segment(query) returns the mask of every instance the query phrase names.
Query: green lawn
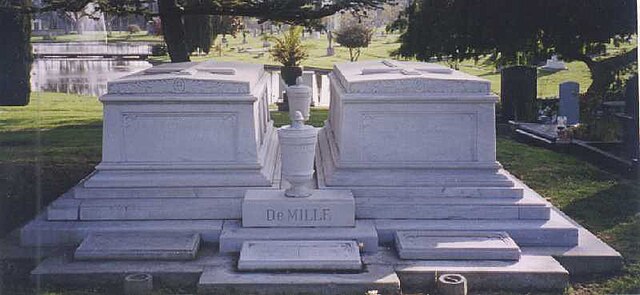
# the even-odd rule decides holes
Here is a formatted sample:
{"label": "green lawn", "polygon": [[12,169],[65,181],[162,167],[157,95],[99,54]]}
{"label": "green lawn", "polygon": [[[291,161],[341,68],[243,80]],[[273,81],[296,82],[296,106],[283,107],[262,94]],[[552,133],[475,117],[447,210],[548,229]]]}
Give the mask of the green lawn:
{"label": "green lawn", "polygon": [[[63,94],[33,93],[31,105],[24,107],[0,107],[0,211],[0,225],[6,226],[0,233],[31,218],[37,208],[54,199],[90,172],[100,159],[101,139],[101,105],[95,98]],[[625,267],[623,271],[610,277],[593,277],[574,282],[568,294],[587,294],[640,293],[640,219],[638,215],[640,188],[638,181],[625,179],[599,169],[575,157],[519,143],[507,138],[499,138],[497,147],[498,158],[506,168],[544,196],[569,215],[603,239],[625,256]],[[313,124],[320,126],[327,115],[327,109],[314,109],[311,116]],[[272,115],[278,126],[287,123],[286,114],[273,111]]]}

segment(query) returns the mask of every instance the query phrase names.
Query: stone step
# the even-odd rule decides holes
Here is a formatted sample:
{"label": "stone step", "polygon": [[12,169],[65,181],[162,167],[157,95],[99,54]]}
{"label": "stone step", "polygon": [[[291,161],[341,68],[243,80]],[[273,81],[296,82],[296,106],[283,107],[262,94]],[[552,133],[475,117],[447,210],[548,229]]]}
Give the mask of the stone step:
{"label": "stone step", "polygon": [[265,272],[239,273],[229,266],[223,267],[219,266],[206,269],[203,273],[198,284],[198,294],[319,294],[325,295],[336,294],[364,294],[372,290],[377,290],[379,294],[392,295],[401,294],[400,282],[392,266],[373,265],[368,267],[365,271],[358,273],[323,273],[319,272],[309,273],[281,273]]}
{"label": "stone step", "polygon": [[76,246],[91,233],[165,233],[200,234],[201,239],[206,242],[217,243],[222,229],[223,220],[156,220],[134,221],[47,221],[45,214],[41,214],[21,229],[21,244],[24,246]]}
{"label": "stone step", "polygon": [[455,230],[472,231],[502,231],[507,232],[512,239],[521,247],[526,246],[575,246],[578,242],[578,228],[573,224],[552,209],[549,220],[403,220],[381,219],[375,220],[375,224],[381,244],[390,245],[393,243],[394,235],[396,231],[412,230],[428,230],[451,231]]}
{"label": "stone step", "polygon": [[[242,198],[248,187],[204,187],[200,186],[186,187],[147,187],[115,188],[87,188],[83,186],[83,182],[81,182],[73,188],[73,197],[80,199],[93,199],[116,198]],[[269,187],[260,187],[260,189],[278,189],[280,185],[279,182]]]}
{"label": "stone step", "polygon": [[395,237],[395,246],[399,256],[402,259],[436,260],[519,260],[521,251],[517,244],[504,232],[460,231],[397,231]]}
{"label": "stone step", "polygon": [[31,271],[32,277],[42,284],[60,285],[66,288],[73,286],[93,288],[104,285],[108,286],[111,293],[116,294],[123,293],[118,288],[122,286],[124,278],[127,274],[136,273],[147,273],[153,276],[154,285],[185,287],[190,288],[197,285],[198,280],[205,267],[223,265],[233,265],[235,258],[229,255],[218,254],[216,249],[204,245],[200,250],[195,260],[170,261],[166,260],[102,260],[98,261],[92,260],[74,260],[72,253],[52,256],[45,259]]}
{"label": "stone step", "polygon": [[238,264],[238,270],[243,271],[305,271],[309,270],[314,271],[358,271],[362,269],[362,264],[358,246],[355,241],[334,241],[312,240],[310,241],[247,241],[243,243]]}
{"label": "stone step", "polygon": [[129,199],[91,199],[83,200],[79,207],[79,220],[164,220],[231,219],[240,219],[242,198],[131,198]]}
{"label": "stone step", "polygon": [[550,206],[544,201],[538,198],[523,198],[519,199],[505,198],[469,198],[461,197],[439,198],[414,197],[400,198],[376,197],[378,198],[356,198],[356,217],[366,219],[540,219],[545,220],[549,218],[550,212]]}
{"label": "stone step", "polygon": [[220,252],[226,253],[231,252],[240,252],[242,245],[245,241],[282,240],[353,240],[362,245],[364,252],[372,253],[377,251],[378,247],[378,236],[373,222],[368,220],[356,220],[356,227],[333,227],[329,228],[325,227],[303,228],[284,227],[274,228],[246,228],[242,227],[240,221],[232,220],[228,220],[224,222],[222,233],[220,236]]}
{"label": "stone step", "polygon": [[67,192],[49,204],[46,209],[47,215],[47,220],[56,220],[60,221],[65,220],[79,220],[79,210],[82,200],[75,199],[72,192]]}
{"label": "stone step", "polygon": [[[352,186],[343,189],[351,189],[355,197],[416,197],[439,198],[459,197],[476,198],[513,198],[518,199],[523,196],[523,188],[519,187],[425,187],[413,186],[400,187],[378,186],[368,186],[364,187]],[[331,187],[323,187],[323,189],[339,189]]]}
{"label": "stone step", "polygon": [[550,291],[554,294],[561,293],[568,286],[569,274],[552,256],[523,255],[518,261],[483,260],[400,260],[392,249],[382,249],[376,255],[363,256],[363,261],[367,267],[378,264],[395,266],[395,270],[401,282],[403,294],[426,293],[432,294],[431,291],[435,291],[435,279],[437,275],[451,273],[461,274],[467,278],[469,294],[483,294],[483,290],[515,291],[519,294],[538,294],[533,291]]}
{"label": "stone step", "polygon": [[79,260],[194,260],[200,245],[200,234],[161,233],[92,233],[82,241],[79,247],[75,250],[74,259]]}

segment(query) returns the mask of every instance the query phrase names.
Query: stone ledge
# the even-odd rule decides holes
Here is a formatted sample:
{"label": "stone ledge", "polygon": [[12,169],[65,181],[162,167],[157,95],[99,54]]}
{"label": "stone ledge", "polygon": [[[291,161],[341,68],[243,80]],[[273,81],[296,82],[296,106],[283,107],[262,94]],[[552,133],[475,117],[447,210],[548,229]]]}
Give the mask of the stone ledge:
{"label": "stone ledge", "polygon": [[91,233],[183,233],[199,233],[203,241],[213,243],[217,243],[222,229],[223,220],[155,220],[133,221],[47,221],[45,214],[41,214],[22,228],[20,232],[20,238],[22,246],[76,246]]}
{"label": "stone ledge", "polygon": [[552,210],[551,215],[549,220],[399,220],[381,219],[375,220],[376,227],[381,243],[387,245],[392,243],[395,231],[402,230],[461,230],[484,231],[503,231],[508,233],[511,237],[520,247],[529,246],[574,246],[578,244],[578,228],[566,219],[562,217]]}

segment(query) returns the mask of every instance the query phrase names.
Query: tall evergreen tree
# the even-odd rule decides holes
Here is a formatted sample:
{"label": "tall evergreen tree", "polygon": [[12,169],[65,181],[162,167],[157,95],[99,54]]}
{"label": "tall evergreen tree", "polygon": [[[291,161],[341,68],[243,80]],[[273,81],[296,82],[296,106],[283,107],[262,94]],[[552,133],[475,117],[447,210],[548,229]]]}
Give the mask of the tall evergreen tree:
{"label": "tall evergreen tree", "polygon": [[637,34],[637,19],[636,0],[435,0],[417,0],[403,13],[406,18],[396,23],[398,27],[406,29],[401,36],[402,45],[396,54],[406,57],[415,57],[421,60],[427,60],[432,57],[446,57],[456,60],[475,58],[485,55],[492,55],[499,64],[531,64],[554,53],[568,61],[575,60],[584,61],[589,68],[593,82],[587,91],[590,96],[595,97],[601,96],[613,82],[616,74],[622,69],[637,61],[637,48],[613,57],[598,55],[610,42],[617,44],[630,40],[633,35]]}

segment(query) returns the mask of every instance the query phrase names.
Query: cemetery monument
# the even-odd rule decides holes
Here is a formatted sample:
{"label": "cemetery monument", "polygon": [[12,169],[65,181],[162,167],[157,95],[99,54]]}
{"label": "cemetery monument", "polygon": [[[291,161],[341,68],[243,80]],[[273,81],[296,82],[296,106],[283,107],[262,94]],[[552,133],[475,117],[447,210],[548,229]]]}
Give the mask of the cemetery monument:
{"label": "cemetery monument", "polygon": [[[435,274],[457,273],[466,276],[470,291],[486,289],[527,290],[564,290],[570,275],[607,272],[621,268],[621,255],[566,216],[508,172],[496,160],[495,107],[498,98],[490,92],[489,81],[435,64],[384,60],[337,64],[330,75],[331,106],[328,120],[321,129],[305,125],[305,106],[291,108],[292,124],[276,130],[271,121],[266,97],[267,79],[262,65],[225,62],[164,64],[109,83],[109,93],[100,98],[104,105],[103,157],[95,172],[49,206],[46,211],[21,229],[21,247],[69,247],[70,255],[50,254],[31,273],[44,283],[121,282],[126,273],[150,273],[161,282],[197,286],[199,293],[274,294],[304,292],[315,294],[364,293],[371,289],[387,295],[433,290]],[[301,95],[312,91],[299,88]]]}

